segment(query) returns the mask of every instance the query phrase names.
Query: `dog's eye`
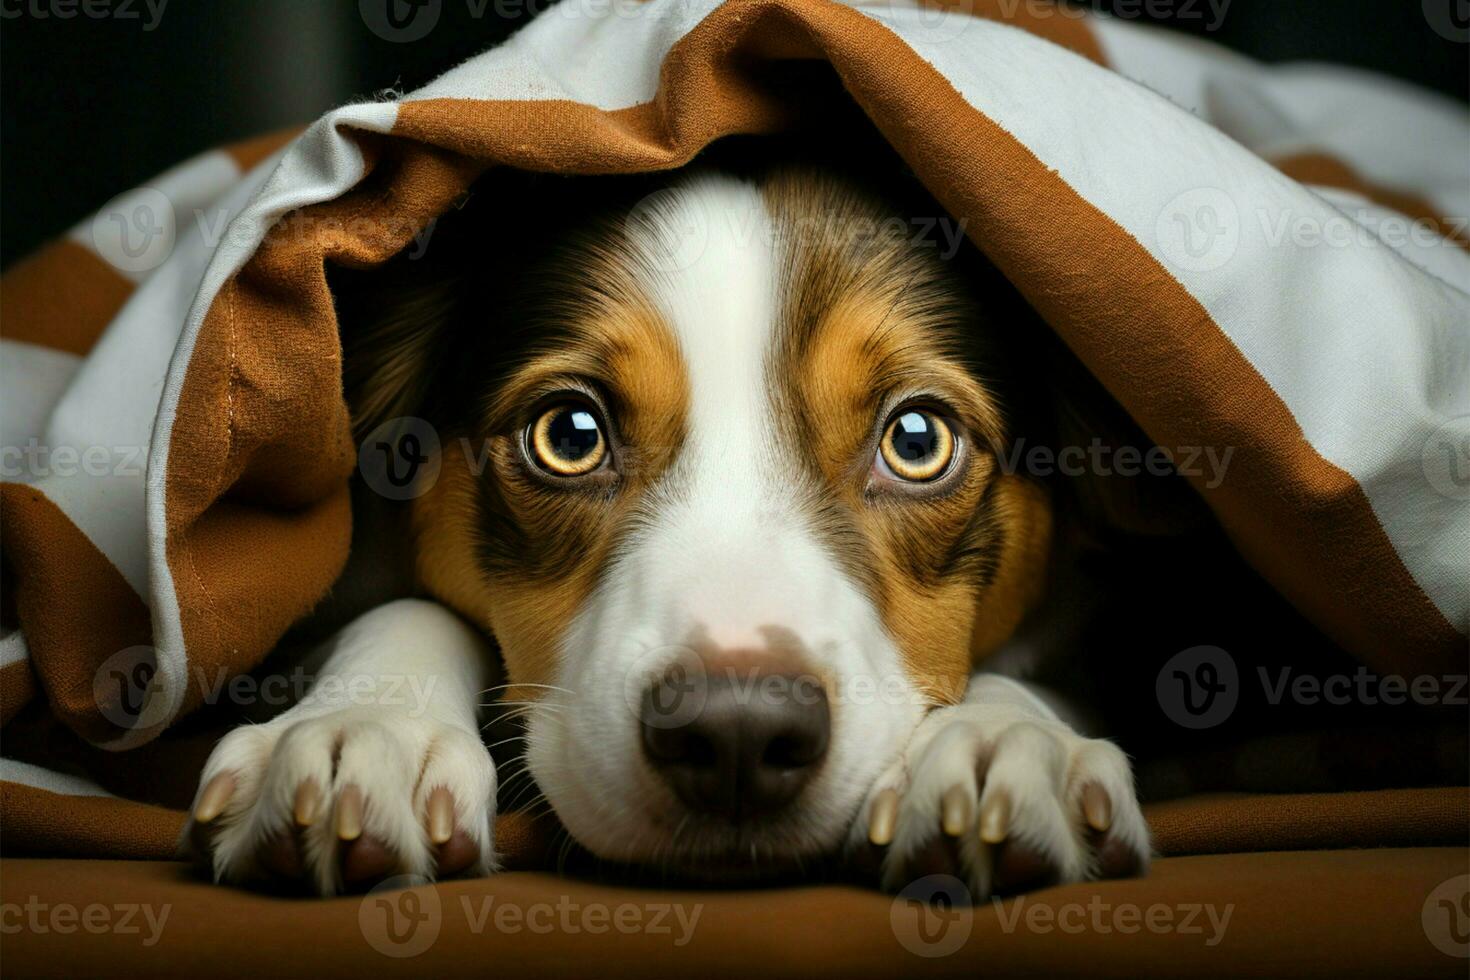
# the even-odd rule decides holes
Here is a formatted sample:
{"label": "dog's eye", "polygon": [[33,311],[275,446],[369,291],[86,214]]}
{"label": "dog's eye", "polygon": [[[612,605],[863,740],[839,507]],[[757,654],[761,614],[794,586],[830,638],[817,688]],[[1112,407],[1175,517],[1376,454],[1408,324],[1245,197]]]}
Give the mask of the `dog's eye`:
{"label": "dog's eye", "polygon": [[949,424],[931,412],[916,408],[908,408],[898,413],[885,430],[880,442],[881,460],[896,478],[913,482],[926,482],[936,479],[947,470],[955,451],[955,438]]}
{"label": "dog's eye", "polygon": [[600,465],[607,453],[607,442],[596,414],[585,403],[565,402],[547,408],[531,425],[527,434],[530,454],[540,467],[555,476],[574,477],[590,473]]}

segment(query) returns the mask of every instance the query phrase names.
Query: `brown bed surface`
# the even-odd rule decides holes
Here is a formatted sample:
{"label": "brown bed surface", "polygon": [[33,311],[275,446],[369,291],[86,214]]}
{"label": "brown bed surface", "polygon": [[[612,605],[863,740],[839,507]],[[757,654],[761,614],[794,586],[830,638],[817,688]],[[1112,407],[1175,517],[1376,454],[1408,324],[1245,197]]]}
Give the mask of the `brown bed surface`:
{"label": "brown bed surface", "polygon": [[[324,900],[271,897],[207,884],[178,862],[14,858],[0,863],[0,892],[6,905],[2,971],[8,976],[203,977],[225,975],[320,977],[628,975],[850,977],[945,975],[976,977],[1076,975],[1094,977],[1260,976],[1466,976],[1466,961],[1437,949],[1429,933],[1439,927],[1430,893],[1468,870],[1465,848],[1416,848],[1206,855],[1161,859],[1147,879],[1060,887],[931,919],[929,938],[943,944],[968,931],[962,946],[947,955],[924,957],[910,947],[923,949],[911,907],[863,889],[836,886],[727,892],[676,892],[601,885],[538,872],[512,872],[488,879],[449,882],[388,898],[401,913],[417,906],[418,926],[398,918],[401,947],[385,939],[382,894]],[[142,910],[131,915],[136,932],[90,931],[82,924],[93,905],[106,905],[110,922],[123,922],[118,906],[150,906],[155,922],[168,910],[156,935]],[[20,916],[38,915],[43,923],[64,906],[78,910],[56,928],[16,927]],[[681,904],[692,931],[667,911],[656,930],[615,927],[647,923],[672,902]],[[385,956],[369,939],[401,953],[431,936],[418,956]]]}
{"label": "brown bed surface", "polygon": [[[398,892],[322,900],[264,895],[212,885],[178,861],[12,857],[0,862],[0,899],[4,905],[0,969],[5,976],[438,976],[670,975],[690,977],[1041,976],[1134,977],[1219,976],[1466,976],[1470,937],[1470,790],[1463,787],[1326,794],[1199,796],[1146,807],[1161,856],[1147,878],[1066,886],[958,912],[928,913],[923,940],[916,905],[860,888],[834,885],[739,891],[675,891],[616,885],[528,870]],[[532,823],[503,818],[497,838],[514,868],[533,868],[540,835]],[[9,815],[44,820],[38,797]],[[387,936],[389,910],[401,944]]]}

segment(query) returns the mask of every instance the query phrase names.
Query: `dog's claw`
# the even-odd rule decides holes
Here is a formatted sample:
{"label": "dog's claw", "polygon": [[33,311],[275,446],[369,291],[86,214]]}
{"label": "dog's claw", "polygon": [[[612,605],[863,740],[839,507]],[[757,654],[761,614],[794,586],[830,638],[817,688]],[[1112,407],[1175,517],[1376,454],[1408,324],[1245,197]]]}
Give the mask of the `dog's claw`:
{"label": "dog's claw", "polygon": [[275,886],[294,882],[325,895],[363,887],[386,875],[411,874],[427,878],[456,873],[486,874],[494,869],[493,828],[496,782],[494,766],[477,731],[368,707],[353,707],[313,717],[286,718],[236,729],[221,740],[207,764],[187,837],[200,858],[207,858],[217,879],[233,883]]}
{"label": "dog's claw", "polygon": [[972,822],[972,806],[969,795],[965,791],[964,787],[956,784],[946,791],[941,804],[941,821],[943,830],[946,835],[956,838],[961,837]]}
{"label": "dog's claw", "polygon": [[236,789],[236,777],[234,772],[226,771],[214,776],[201,792],[194,810],[194,820],[200,825],[208,824],[219,816],[228,804]]}
{"label": "dog's claw", "polygon": [[[869,838],[887,845],[876,854],[882,886],[894,892],[922,877],[944,873],[962,879],[973,901],[1060,883],[1143,873],[1151,853],[1148,827],[1133,790],[1127,757],[1113,743],[1082,737],[1060,722],[1001,712],[986,704],[961,704],[937,709],[922,722],[901,758],[880,775],[870,791],[867,826],[854,822],[852,836],[868,831]],[[862,847],[852,847],[854,855],[868,854]]]}
{"label": "dog's claw", "polygon": [[363,819],[363,800],[360,788],[354,784],[348,784],[338,796],[335,827],[338,839],[347,842],[353,841],[362,835]]}
{"label": "dog's claw", "polygon": [[899,793],[893,789],[887,789],[878,795],[874,801],[870,813],[868,835],[869,841],[875,846],[887,846],[892,841],[899,808]]}
{"label": "dog's claw", "polygon": [[442,845],[448,842],[454,834],[454,800],[449,790],[443,786],[434,788],[427,801],[427,820],[429,837],[432,844]]}
{"label": "dog's claw", "polygon": [[982,807],[979,836],[984,843],[999,844],[1005,840],[1009,830],[1010,805],[1007,793],[1002,789],[997,789],[988,794]]}
{"label": "dog's claw", "polygon": [[1112,804],[1105,790],[1096,782],[1086,784],[1082,791],[1082,805],[1085,818],[1089,826],[1095,831],[1104,832],[1110,828],[1112,821]]}
{"label": "dog's claw", "polygon": [[294,796],[293,811],[293,821],[298,828],[307,828],[312,826],[317,819],[320,802],[320,793],[315,780],[307,779],[299,785]]}

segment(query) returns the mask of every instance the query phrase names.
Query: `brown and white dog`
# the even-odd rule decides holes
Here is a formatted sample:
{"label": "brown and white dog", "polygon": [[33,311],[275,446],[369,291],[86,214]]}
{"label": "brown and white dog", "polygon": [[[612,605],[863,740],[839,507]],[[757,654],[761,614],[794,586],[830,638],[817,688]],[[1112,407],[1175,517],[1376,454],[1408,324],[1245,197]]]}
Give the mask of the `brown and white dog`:
{"label": "brown and white dog", "polygon": [[[1084,737],[1056,698],[1018,677],[1038,654],[1031,627],[1052,583],[1054,509],[1046,489],[1000,464],[1029,402],[1006,355],[1008,334],[1041,329],[975,257],[948,259],[902,206],[822,167],[699,171],[607,200],[609,179],[577,198],[573,180],[541,179],[537,217],[514,201],[479,210],[480,231],[434,244],[440,262],[341,276],[349,396],[365,431],[392,417],[422,417],[438,432],[437,479],[405,509],[407,559],[419,593],[377,606],[333,638],[311,696],[276,719],[229,733],[210,758],[192,814],[218,879],[299,878],[326,894],[394,873],[491,872],[497,774],[480,736],[482,698],[509,693],[525,719],[525,766],[577,843],[603,859],[725,879],[784,871],[836,854],[875,849],[890,888],[935,868],[959,874],[977,898],[1046,881],[1140,872],[1151,849],[1126,756],[1111,742]],[[390,681],[424,695],[412,704],[384,695]],[[378,533],[359,526],[360,550]]]}

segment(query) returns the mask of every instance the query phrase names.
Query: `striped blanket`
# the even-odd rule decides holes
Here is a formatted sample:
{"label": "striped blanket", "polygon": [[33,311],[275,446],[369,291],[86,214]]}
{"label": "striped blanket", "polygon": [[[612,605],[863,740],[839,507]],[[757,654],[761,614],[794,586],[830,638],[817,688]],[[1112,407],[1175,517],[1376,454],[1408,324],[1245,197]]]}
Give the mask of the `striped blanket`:
{"label": "striped blanket", "polygon": [[[563,0],[509,40],[414,92],[337,108],[304,130],[205,154],[118,198],[62,239],[11,269],[2,281],[4,637],[2,641],[5,847],[138,856],[167,851],[179,817],[159,807],[161,769],[194,772],[158,747],[181,744],[216,679],[250,672],[334,584],[352,538],[348,487],[357,457],[342,396],[341,352],[325,265],[372,266],[407,248],[478,179],[499,166],[578,175],[676,168],[725,134],[782,132],[823,107],[783,86],[793,62],[822,66],[972,237],[1159,446],[1229,449],[1228,473],[1200,470],[1195,485],[1245,559],[1320,629],[1374,670],[1410,674],[1465,670],[1470,619],[1470,123],[1463,109],[1376,77],[1320,66],[1262,66],[1206,44],[1044,3],[992,0],[943,9],[902,0],[650,0],[646,3]],[[39,743],[76,745],[66,772],[34,762]]]}

